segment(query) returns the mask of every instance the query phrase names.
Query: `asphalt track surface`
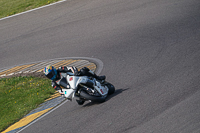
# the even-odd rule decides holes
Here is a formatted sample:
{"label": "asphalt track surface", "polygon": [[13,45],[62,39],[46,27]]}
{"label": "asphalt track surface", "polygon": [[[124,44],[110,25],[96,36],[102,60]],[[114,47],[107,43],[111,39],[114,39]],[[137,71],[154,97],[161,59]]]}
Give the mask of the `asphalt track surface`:
{"label": "asphalt track surface", "polygon": [[200,133],[200,74],[200,16],[199,12],[200,8],[200,4],[199,0],[97,0],[70,0],[62,3],[14,17],[0,21],[0,54],[1,68],[30,62],[63,57],[87,57],[100,59],[104,63],[104,67],[101,73],[107,75],[107,80],[114,84],[116,88],[116,93],[108,98],[106,102],[101,104],[87,103],[81,107],[74,102],[68,102],[22,131],[22,133],[31,133],[76,132],[93,133],[108,132],[119,133],[123,132],[140,133]]}

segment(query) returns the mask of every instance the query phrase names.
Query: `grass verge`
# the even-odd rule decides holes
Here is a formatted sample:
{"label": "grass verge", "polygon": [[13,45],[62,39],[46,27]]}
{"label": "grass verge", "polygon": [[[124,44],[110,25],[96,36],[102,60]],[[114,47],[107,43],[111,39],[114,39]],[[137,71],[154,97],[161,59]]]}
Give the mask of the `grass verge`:
{"label": "grass verge", "polygon": [[1,113],[0,122],[0,131],[4,130],[9,126],[21,119],[21,118],[27,114],[32,110],[36,108],[54,93],[55,91],[51,86],[51,81],[47,79],[36,77],[14,77],[12,78],[6,78],[0,79],[0,101],[1,105],[0,106],[0,115]]}
{"label": "grass verge", "polygon": [[0,18],[6,17],[12,15],[22,12],[32,9],[45,5],[59,1],[60,0],[0,0]]}

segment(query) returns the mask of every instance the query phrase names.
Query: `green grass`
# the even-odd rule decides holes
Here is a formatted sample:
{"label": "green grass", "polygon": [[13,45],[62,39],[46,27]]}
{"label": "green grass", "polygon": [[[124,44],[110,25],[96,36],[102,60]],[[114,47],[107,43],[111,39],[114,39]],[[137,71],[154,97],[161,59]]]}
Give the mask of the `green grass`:
{"label": "green grass", "polygon": [[0,18],[6,17],[7,16],[14,15],[14,14],[22,12],[35,8],[45,5],[59,1],[60,0],[0,0]]}
{"label": "green grass", "polygon": [[16,122],[31,111],[32,110],[36,108],[54,93],[55,91],[51,86],[51,81],[47,79],[34,77],[12,77],[14,78],[10,78],[6,79],[7,78],[0,79],[0,122],[0,131],[4,131],[7,127]]}

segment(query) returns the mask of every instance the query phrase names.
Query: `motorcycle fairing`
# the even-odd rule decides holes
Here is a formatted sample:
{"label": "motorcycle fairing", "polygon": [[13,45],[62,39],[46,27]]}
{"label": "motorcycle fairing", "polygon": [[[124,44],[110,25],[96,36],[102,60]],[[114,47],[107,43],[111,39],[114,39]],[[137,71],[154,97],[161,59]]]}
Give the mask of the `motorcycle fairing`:
{"label": "motorcycle fairing", "polygon": [[109,90],[107,86],[103,86],[99,83],[101,82],[96,81],[96,85],[94,86],[97,91],[103,96],[104,96],[108,94],[108,90]]}

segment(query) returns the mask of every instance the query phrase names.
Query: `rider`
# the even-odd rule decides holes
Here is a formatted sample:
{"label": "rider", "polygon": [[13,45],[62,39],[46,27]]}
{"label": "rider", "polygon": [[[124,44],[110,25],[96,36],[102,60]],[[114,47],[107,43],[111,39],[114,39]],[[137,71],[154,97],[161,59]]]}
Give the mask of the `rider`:
{"label": "rider", "polygon": [[71,72],[76,76],[88,76],[93,77],[99,80],[105,80],[106,77],[104,76],[98,76],[93,72],[86,67],[82,68],[79,72],[78,69],[75,67],[68,67],[64,66],[60,67],[56,70],[56,68],[51,65],[49,65],[44,68],[44,72],[46,77],[52,80],[52,87],[56,90],[62,92],[62,88],[60,87],[69,88],[69,84],[67,83],[66,79],[62,78],[61,73]]}

